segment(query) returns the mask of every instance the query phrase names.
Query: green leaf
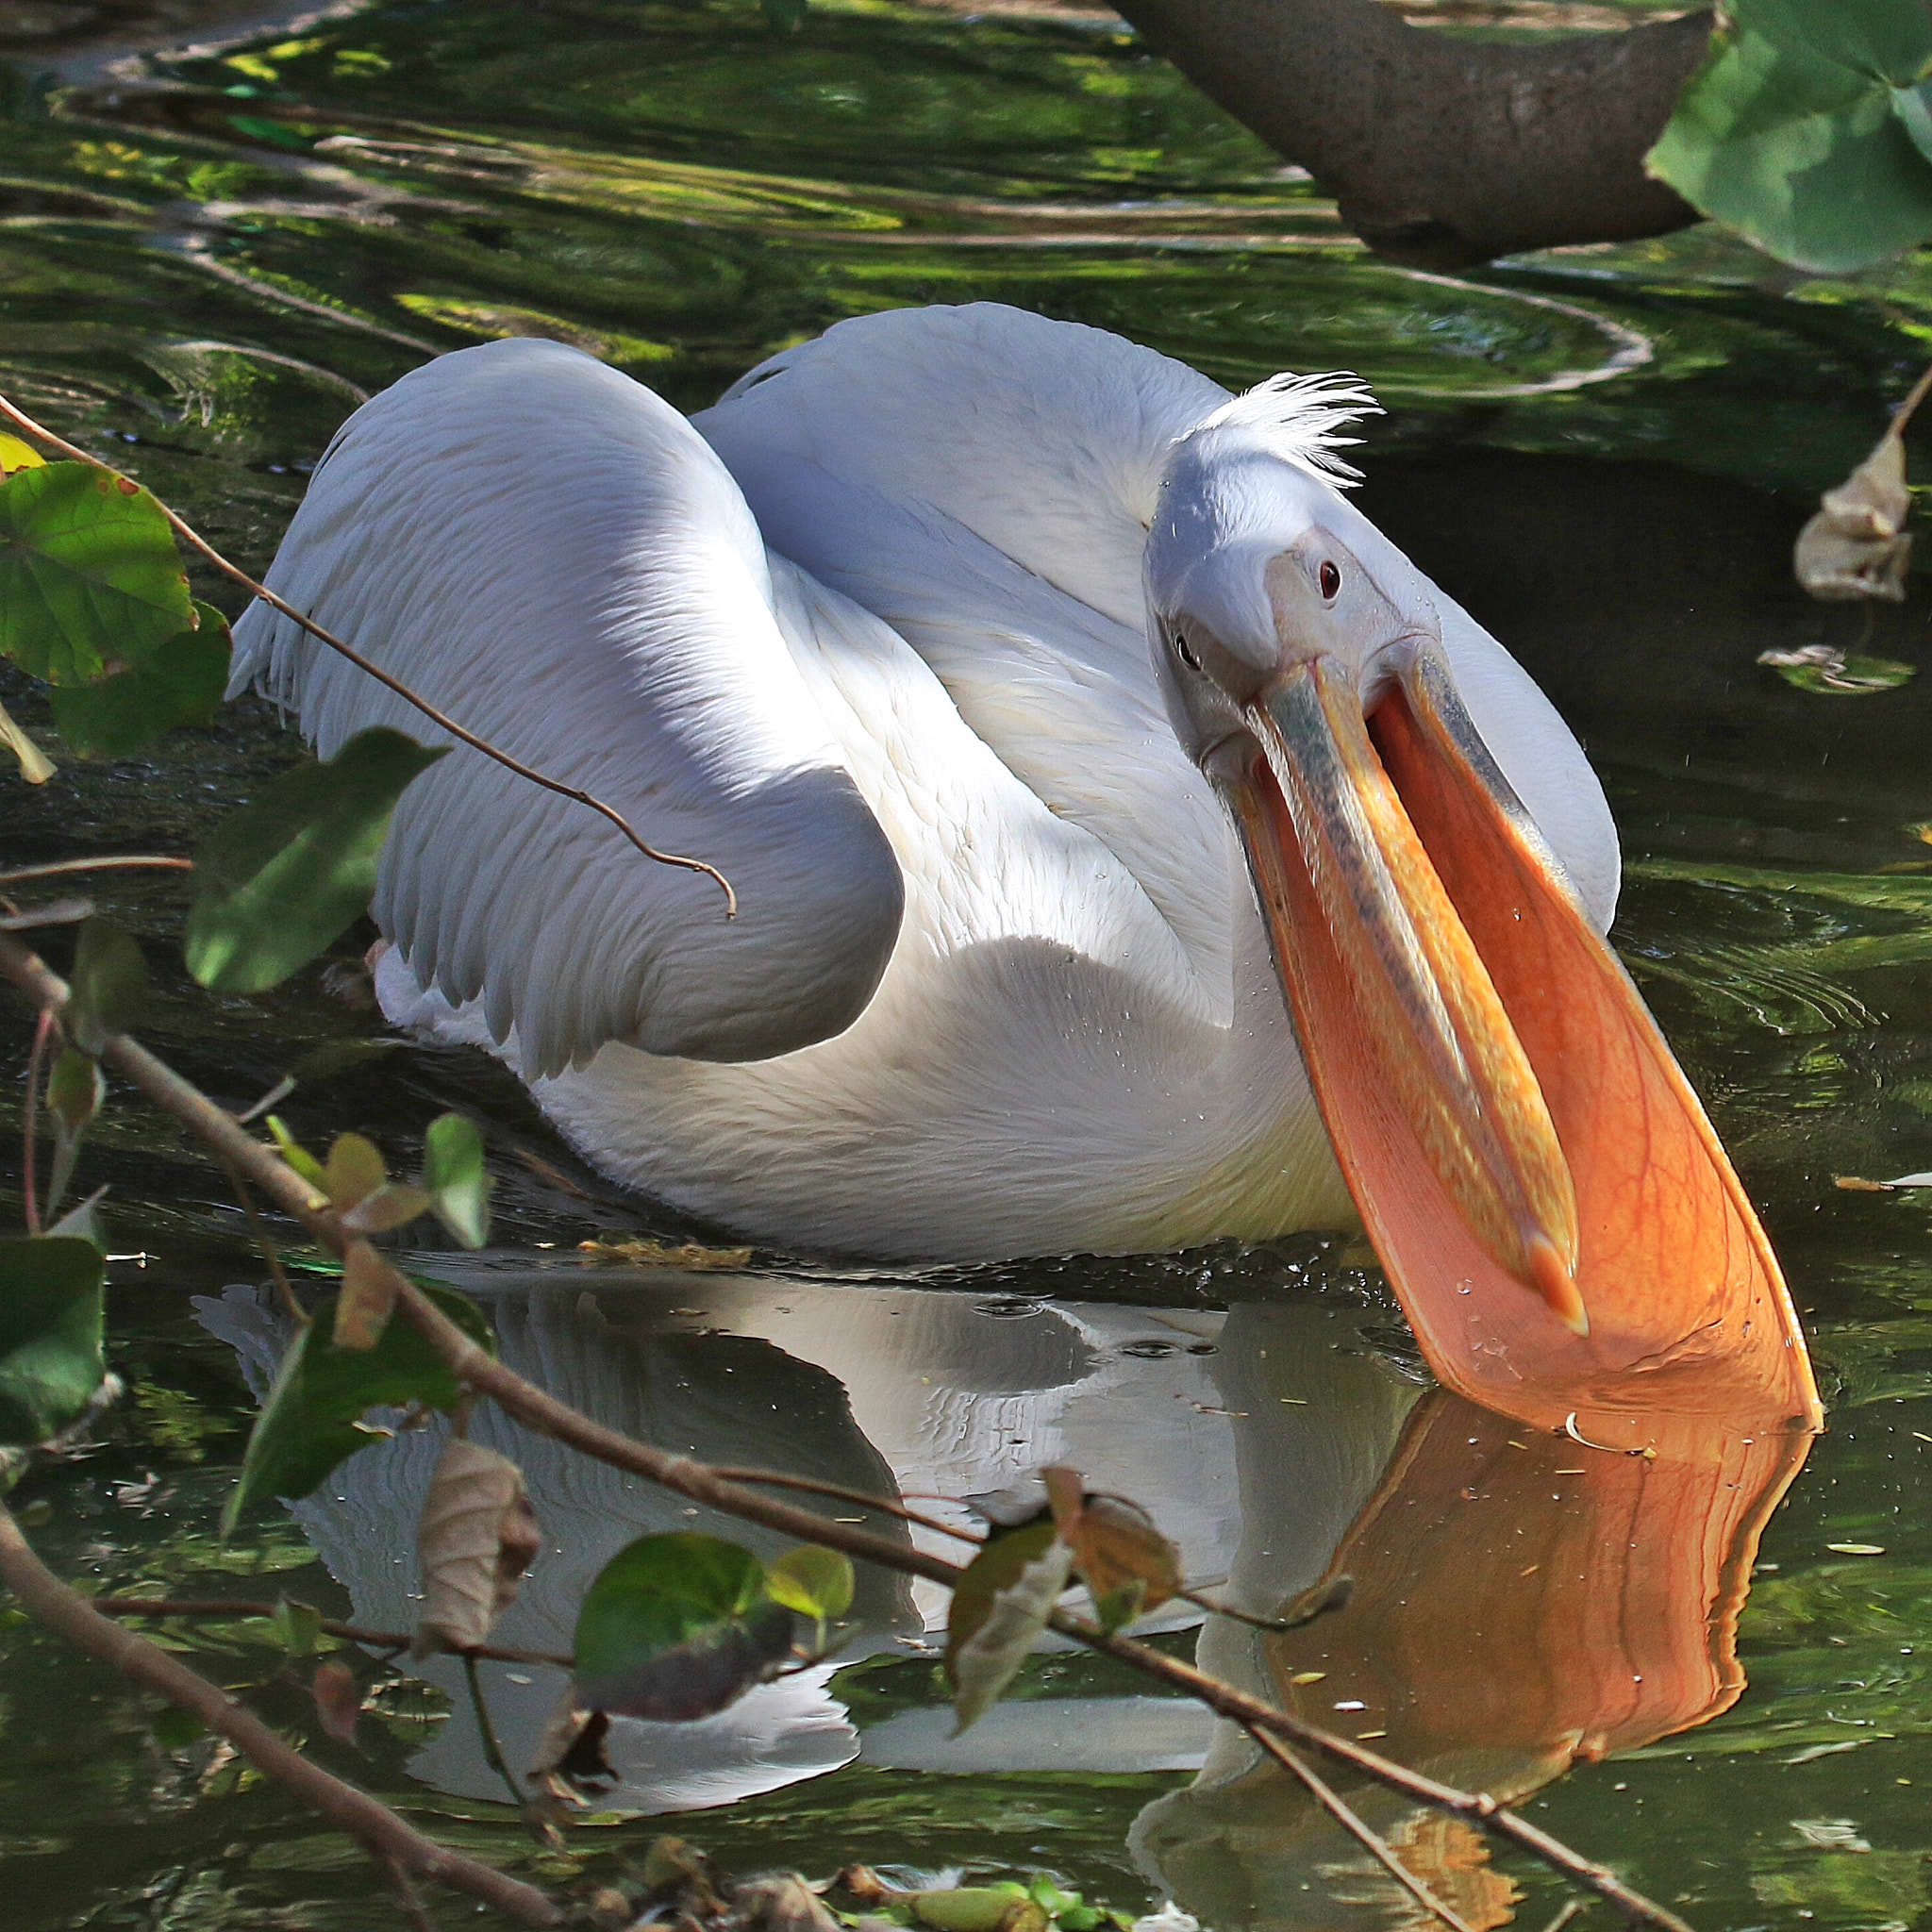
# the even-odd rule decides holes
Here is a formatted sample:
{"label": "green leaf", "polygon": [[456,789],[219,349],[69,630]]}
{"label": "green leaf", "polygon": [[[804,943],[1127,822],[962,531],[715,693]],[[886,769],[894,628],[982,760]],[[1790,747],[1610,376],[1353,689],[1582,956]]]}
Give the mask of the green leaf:
{"label": "green leaf", "polygon": [[1932,71],[1932,21],[1916,0],[1732,0],[1730,25],[1714,33],[1707,58],[1685,89],[1645,167],[1706,214],[1731,225],[1771,254],[1803,268],[1834,275],[1861,268],[1932,236],[1932,169],[1914,140],[1915,87]]}
{"label": "green leaf", "polygon": [[277,778],[250,805],[223,823],[195,857],[200,890],[188,921],[184,948],[191,973],[204,987],[251,994],[275,986],[320,954],[365,909],[375,886],[377,859],[394,805],[409,782],[446,753],[447,747],[425,748],[398,732],[378,727],[359,732],[327,762],[304,765]]}
{"label": "green leaf", "polygon": [[105,1095],[105,1083],[94,1058],[71,1047],[62,1051],[49,1074],[44,1106],[56,1118],[63,1134],[77,1137],[92,1121]]}
{"label": "green leaf", "polygon": [[996,1528],[957,1581],[949,1611],[946,1667],[951,1674],[958,1652],[973,1638],[991,1610],[996,1593],[1016,1582],[1027,1564],[1043,1555],[1058,1534],[1052,1516],[1043,1516],[1012,1528]]}
{"label": "green leaf", "polygon": [[208,723],[223,701],[229,673],[231,641],[225,620],[211,607],[197,602],[193,607],[198,625],[164,640],[145,662],[94,683],[51,692],[53,720],[66,741],[79,750],[115,758],[126,756],[175,726]]}
{"label": "green leaf", "polygon": [[[247,1445],[241,1476],[223,1515],[224,1535],[231,1532],[244,1510],[271,1497],[299,1498],[308,1495],[344,1457],[376,1439],[354,1424],[371,1407],[417,1405],[428,1409],[451,1409],[464,1391],[445,1365],[406,1321],[391,1322],[372,1350],[340,1348],[332,1340],[335,1307],[332,1297],[315,1310],[311,1321],[290,1346]],[[491,1345],[488,1328],[474,1303],[447,1290],[425,1286],[424,1292],[479,1343]]]}
{"label": "green leaf", "polygon": [[135,1031],[144,1015],[148,983],[146,964],[134,940],[109,922],[97,917],[86,920],[79,925],[75,957],[70,981],[71,994],[62,1020],[75,1044],[86,1054],[97,1056],[112,1035]]}
{"label": "green leaf", "polygon": [[76,1420],[97,1391],[106,1374],[102,1350],[105,1256],[88,1240],[70,1237],[0,1240],[0,1442],[20,1447],[41,1442]]}
{"label": "green leaf", "polygon": [[695,1720],[723,1709],[768,1675],[791,1652],[793,1614],[766,1595],[764,1569],[752,1553],[717,1538],[689,1532],[642,1537],[626,1546],[600,1573],[583,1600],[575,1635],[578,1700],[589,1708],[659,1721]]}
{"label": "green leaf", "polygon": [[193,624],[193,608],[173,532],[157,502],[146,490],[128,490],[89,464],[63,462],[18,471],[0,487],[0,657],[11,658],[31,675],[56,685],[87,684],[120,665],[141,663],[165,640]]}
{"label": "green leaf", "polygon": [[796,1548],[766,1567],[766,1591],[774,1601],[821,1624],[841,1617],[852,1604],[856,1589],[852,1563],[844,1554],[816,1544]]}
{"label": "green leaf", "polygon": [[296,1141],[284,1122],[278,1116],[269,1115],[266,1122],[283,1159],[305,1182],[327,1198],[327,1174],[322,1162]]}
{"label": "green leaf", "polygon": [[483,1247],[489,1233],[489,1198],[492,1183],[485,1169],[483,1142],[476,1127],[464,1117],[450,1112],[432,1122],[425,1135],[423,1185],[432,1208],[451,1235],[464,1247],[472,1249]]}
{"label": "green leaf", "polygon": [[351,1132],[339,1135],[330,1147],[321,1185],[337,1209],[349,1209],[388,1182],[387,1168],[380,1151],[363,1136]]}
{"label": "green leaf", "polygon": [[322,1617],[319,1611],[305,1602],[282,1598],[268,1620],[272,1641],[294,1658],[308,1658],[315,1655],[322,1633]]}
{"label": "green leaf", "polygon": [[1046,1626],[1061,1593],[1071,1579],[1074,1551],[1057,1538],[1036,1560],[1025,1563],[1013,1584],[996,1591],[986,1614],[970,1638],[948,1652],[947,1670],[955,1688],[954,1703],[957,1720],[955,1738],[969,1728],[1004,1692]]}

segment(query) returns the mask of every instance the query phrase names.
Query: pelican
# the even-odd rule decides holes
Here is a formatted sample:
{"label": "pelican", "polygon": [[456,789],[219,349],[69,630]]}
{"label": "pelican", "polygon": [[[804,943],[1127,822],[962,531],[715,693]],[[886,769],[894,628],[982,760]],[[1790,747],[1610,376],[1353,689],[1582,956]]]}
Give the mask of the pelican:
{"label": "pelican", "polygon": [[[1778,1265],[1699,1104],[1605,941],[1620,877],[1613,824],[1582,750],[1523,669],[1345,500],[1341,432],[1372,400],[1354,376],[1277,377],[1237,398],[1193,370],[1107,333],[981,303],[861,316],[766,359],[695,419],[571,347],[516,339],[441,357],[358,410],[330,445],[270,575],[271,587],[478,734],[613,805],[652,842],[716,864],[737,890],[730,921],[709,879],[649,863],[597,816],[460,747],[408,790],[392,819],[373,912],[388,941],[376,990],[392,1023],[498,1053],[575,1145],[617,1181],[742,1236],[789,1251],[914,1262],[1162,1249],[1362,1222],[1438,1374],[1463,1392],[1543,1421],[1591,1415],[1635,1369],[1681,1407],[1748,1407],[1808,1428],[1817,1401]],[[406,704],[258,603],[237,627],[237,675],[290,708],[323,754],[377,724],[440,740]]]}

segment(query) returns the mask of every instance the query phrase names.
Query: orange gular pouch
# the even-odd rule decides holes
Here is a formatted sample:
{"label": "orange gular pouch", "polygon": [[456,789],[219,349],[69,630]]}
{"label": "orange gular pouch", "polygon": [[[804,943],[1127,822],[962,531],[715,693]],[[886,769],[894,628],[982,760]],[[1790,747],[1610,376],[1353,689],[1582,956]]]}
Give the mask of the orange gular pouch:
{"label": "orange gular pouch", "polygon": [[1353,1198],[1437,1378],[1458,1394],[1508,1416],[1622,1449],[1645,1447],[1670,1416],[1724,1417],[1743,1430],[1816,1430],[1822,1414],[1795,1313],[1765,1235],[1702,1108],[1621,964],[1587,921],[1438,666],[1424,656],[1364,724],[1353,690],[1323,659],[1298,667],[1248,717],[1262,754],[1228,787],[1318,1101]]}

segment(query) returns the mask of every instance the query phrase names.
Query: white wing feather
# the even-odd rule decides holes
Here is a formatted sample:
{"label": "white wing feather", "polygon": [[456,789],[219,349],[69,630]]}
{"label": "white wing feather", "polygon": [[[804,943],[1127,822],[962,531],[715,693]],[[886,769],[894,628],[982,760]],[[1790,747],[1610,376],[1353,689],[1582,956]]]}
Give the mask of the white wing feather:
{"label": "white wing feather", "polygon": [[[865,1008],[893,946],[904,899],[898,866],[795,666],[774,609],[767,552],[736,484],[683,417],[648,391],[581,353],[549,341],[508,341],[449,355],[411,374],[352,417],[324,460],[268,578],[272,588],[465,725],[539,770],[606,799],[652,844],[715,863],[737,889],[741,915],[728,924],[715,882],[645,859],[606,821],[461,746],[409,788],[393,820],[373,911],[423,983],[458,1004],[480,997],[493,1038],[514,1041],[525,1076],[554,1074],[616,1040],[662,1055],[724,1060],[766,1058],[837,1034]],[[358,729],[385,724],[430,743],[447,735],[285,619],[258,603],[237,627],[237,675],[299,712],[305,733],[325,757]]]}

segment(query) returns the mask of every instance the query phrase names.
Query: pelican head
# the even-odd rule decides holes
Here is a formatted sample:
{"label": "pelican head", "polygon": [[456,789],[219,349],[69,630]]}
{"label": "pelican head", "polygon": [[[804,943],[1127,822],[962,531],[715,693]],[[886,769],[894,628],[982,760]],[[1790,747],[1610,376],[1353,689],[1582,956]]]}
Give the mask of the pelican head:
{"label": "pelican head", "polygon": [[1815,1412],[1787,1293],[1757,1219],[1676,1062],[1458,697],[1434,586],[1335,489],[1329,426],[1363,396],[1330,378],[1266,386],[1212,415],[1170,454],[1144,557],[1144,579],[1158,675],[1177,736],[1214,785],[1241,838],[1311,1081],[1352,1196],[1433,1363],[1467,1392],[1536,1385],[1574,1407],[1635,1366],[1656,1372],[1673,1402],[1775,1397],[1793,1423]]}

